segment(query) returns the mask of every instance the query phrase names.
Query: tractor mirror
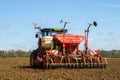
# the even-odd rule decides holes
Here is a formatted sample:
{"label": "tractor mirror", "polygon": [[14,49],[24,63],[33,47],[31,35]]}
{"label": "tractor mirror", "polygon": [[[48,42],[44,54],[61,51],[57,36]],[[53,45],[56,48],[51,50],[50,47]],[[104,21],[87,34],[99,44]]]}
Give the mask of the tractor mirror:
{"label": "tractor mirror", "polygon": [[97,26],[97,22],[94,21],[93,24],[95,26]]}
{"label": "tractor mirror", "polygon": [[35,37],[38,38],[38,34],[36,34]]}

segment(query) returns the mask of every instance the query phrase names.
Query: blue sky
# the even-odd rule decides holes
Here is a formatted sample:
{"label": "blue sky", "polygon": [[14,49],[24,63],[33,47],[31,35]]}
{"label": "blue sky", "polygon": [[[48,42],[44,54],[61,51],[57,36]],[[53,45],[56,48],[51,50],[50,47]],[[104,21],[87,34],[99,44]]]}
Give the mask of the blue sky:
{"label": "blue sky", "polygon": [[[37,39],[33,36],[35,36],[36,31],[33,26],[33,23],[38,23],[42,28],[47,27],[63,27],[63,24],[60,24],[60,20],[62,19],[65,21],[71,22],[65,27],[69,29],[69,33],[76,34],[80,34],[84,35],[84,31],[88,26],[88,25],[94,21],[98,22],[98,27],[92,27],[90,28],[89,41],[89,49],[103,49],[107,50],[120,49],[120,4],[120,0],[0,0],[0,49],[8,50],[11,49],[33,50],[33,49],[37,48]],[[81,50],[83,48],[83,44],[80,45]]]}

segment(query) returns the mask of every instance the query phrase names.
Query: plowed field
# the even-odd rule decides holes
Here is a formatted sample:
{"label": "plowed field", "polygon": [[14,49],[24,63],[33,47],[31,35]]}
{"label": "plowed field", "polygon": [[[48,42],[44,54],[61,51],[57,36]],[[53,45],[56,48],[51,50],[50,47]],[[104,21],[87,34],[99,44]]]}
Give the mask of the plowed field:
{"label": "plowed field", "polygon": [[120,80],[120,59],[108,59],[108,64],[106,69],[66,69],[62,68],[54,69],[45,70],[37,68],[36,69],[34,68],[30,68],[29,63],[29,58],[4,58],[2,59],[1,57],[0,62],[0,80]]}

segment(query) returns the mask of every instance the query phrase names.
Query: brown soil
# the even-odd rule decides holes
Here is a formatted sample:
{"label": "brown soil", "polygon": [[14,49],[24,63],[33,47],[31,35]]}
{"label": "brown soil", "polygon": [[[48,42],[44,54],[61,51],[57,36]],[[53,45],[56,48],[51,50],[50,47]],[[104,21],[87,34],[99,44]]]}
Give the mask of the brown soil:
{"label": "brown soil", "polygon": [[62,68],[54,69],[45,70],[38,68],[31,68],[29,65],[29,58],[1,58],[0,61],[0,80],[120,80],[120,59],[108,59],[108,64],[106,69],[66,69]]}

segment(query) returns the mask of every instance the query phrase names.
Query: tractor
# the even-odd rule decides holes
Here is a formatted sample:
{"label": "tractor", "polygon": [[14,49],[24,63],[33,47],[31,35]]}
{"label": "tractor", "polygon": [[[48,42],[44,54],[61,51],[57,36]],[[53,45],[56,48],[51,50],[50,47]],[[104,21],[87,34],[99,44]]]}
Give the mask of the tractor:
{"label": "tractor", "polygon": [[[106,58],[103,58],[98,50],[89,50],[88,47],[88,38],[89,30],[91,26],[97,26],[97,23],[95,21],[91,24],[89,24],[88,28],[84,31],[84,35],[68,34],[68,30],[64,28],[67,26],[66,25],[68,22],[61,21],[61,23],[65,23],[64,24],[63,28],[45,28],[41,29],[41,27],[37,24],[35,24],[35,29],[39,30],[38,31],[36,35],[36,38],[38,38],[38,48],[31,53],[30,58],[30,66],[34,67],[38,67],[46,69],[59,68],[106,68],[107,62]],[[84,42],[84,50],[79,50],[79,44],[82,42]]]}

